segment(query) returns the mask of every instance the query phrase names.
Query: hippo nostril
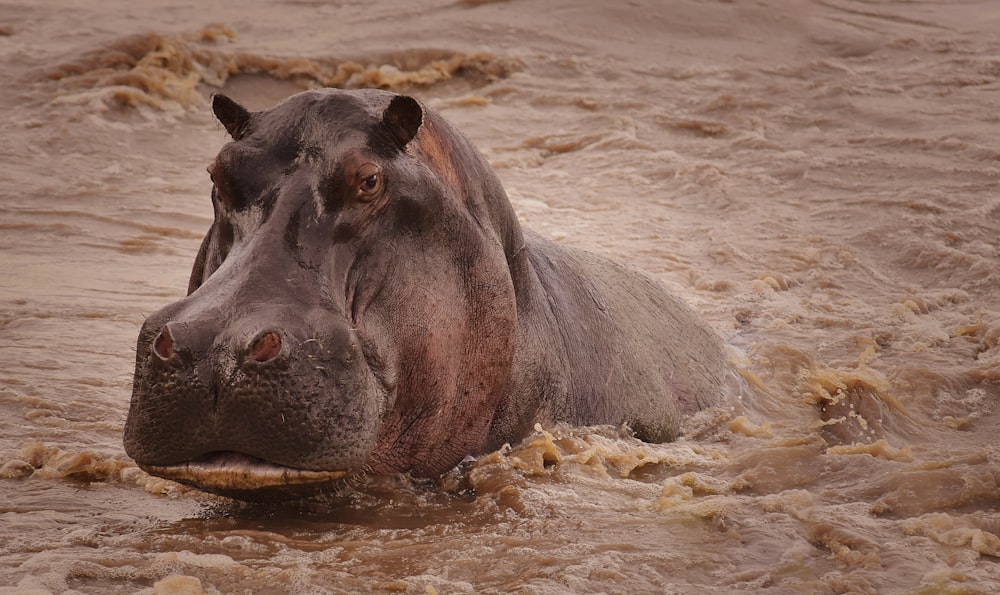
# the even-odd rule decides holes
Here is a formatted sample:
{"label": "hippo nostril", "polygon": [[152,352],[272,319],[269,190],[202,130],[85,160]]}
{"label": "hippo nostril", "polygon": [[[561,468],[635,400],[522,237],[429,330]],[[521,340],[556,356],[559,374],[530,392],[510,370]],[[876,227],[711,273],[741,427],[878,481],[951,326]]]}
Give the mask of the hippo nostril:
{"label": "hippo nostril", "polygon": [[276,332],[272,331],[263,335],[255,341],[251,349],[251,357],[256,361],[260,363],[264,363],[273,359],[279,354],[282,344],[280,336]]}
{"label": "hippo nostril", "polygon": [[167,326],[164,326],[153,341],[152,350],[158,357],[164,360],[168,360],[172,358],[174,354],[174,343],[173,338]]}

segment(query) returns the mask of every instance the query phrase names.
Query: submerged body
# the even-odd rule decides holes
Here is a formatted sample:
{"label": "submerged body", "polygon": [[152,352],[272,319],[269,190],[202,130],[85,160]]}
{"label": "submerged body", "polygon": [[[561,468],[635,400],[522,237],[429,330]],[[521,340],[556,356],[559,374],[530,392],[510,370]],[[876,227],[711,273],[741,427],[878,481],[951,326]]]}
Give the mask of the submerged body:
{"label": "submerged body", "polygon": [[678,435],[681,416],[718,403],[736,382],[720,339],[684,304],[642,273],[593,254],[561,247],[521,228],[496,174],[464,136],[414,99],[386,92],[322,90],[297,94],[270,110],[252,113],[222,95],[214,99],[214,110],[233,138],[211,165],[215,221],[204,240],[192,273],[187,297],[149,316],[139,336],[132,402],[125,430],[125,449],[146,471],[220,493],[249,498],[299,485],[319,486],[359,471],[437,476],[465,458],[522,438],[536,423],[627,424],[645,441],[669,441]]}

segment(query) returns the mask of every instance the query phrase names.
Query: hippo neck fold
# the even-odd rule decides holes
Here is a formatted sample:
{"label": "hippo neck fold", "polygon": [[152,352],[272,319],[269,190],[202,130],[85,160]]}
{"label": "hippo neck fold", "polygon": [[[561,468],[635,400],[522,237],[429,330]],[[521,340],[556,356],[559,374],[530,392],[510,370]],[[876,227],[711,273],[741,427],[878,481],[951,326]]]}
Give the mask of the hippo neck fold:
{"label": "hippo neck fold", "polygon": [[538,289],[527,255],[524,235],[519,221],[500,180],[483,155],[464,134],[435,112],[427,110],[424,114],[424,120],[417,138],[417,154],[450,186],[461,196],[465,198],[468,210],[482,230],[491,232],[504,249],[516,295],[520,297]]}

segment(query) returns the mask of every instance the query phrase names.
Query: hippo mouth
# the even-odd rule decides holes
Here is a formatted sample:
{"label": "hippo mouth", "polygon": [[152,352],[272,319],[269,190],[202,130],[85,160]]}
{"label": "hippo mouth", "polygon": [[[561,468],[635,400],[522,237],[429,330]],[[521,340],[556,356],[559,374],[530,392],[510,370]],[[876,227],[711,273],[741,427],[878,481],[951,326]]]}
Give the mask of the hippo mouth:
{"label": "hippo mouth", "polygon": [[262,491],[270,491],[274,489],[316,486],[337,481],[351,474],[352,470],[328,471],[312,471],[279,465],[241,453],[227,451],[210,453],[189,461],[172,465],[138,465],[145,471],[153,475],[224,495]]}

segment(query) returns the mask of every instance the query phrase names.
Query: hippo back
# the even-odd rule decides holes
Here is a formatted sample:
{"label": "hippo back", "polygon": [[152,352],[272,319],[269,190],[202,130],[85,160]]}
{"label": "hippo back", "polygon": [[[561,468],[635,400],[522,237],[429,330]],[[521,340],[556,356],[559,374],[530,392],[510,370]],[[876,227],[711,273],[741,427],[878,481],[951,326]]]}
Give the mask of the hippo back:
{"label": "hippo back", "polygon": [[676,439],[682,416],[719,403],[733,388],[734,375],[719,336],[685,303],[641,271],[587,251],[560,246],[526,230],[531,262],[552,310],[559,331],[553,334],[554,349],[560,354],[566,372],[565,395],[553,398],[550,410],[551,419],[575,424],[628,423],[642,440],[658,442]]}

